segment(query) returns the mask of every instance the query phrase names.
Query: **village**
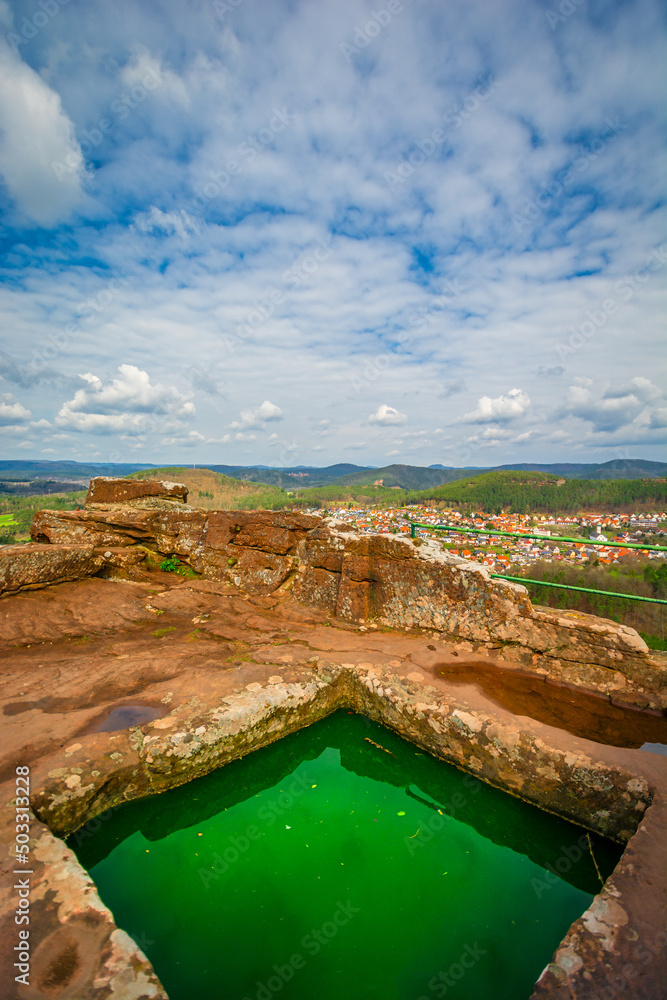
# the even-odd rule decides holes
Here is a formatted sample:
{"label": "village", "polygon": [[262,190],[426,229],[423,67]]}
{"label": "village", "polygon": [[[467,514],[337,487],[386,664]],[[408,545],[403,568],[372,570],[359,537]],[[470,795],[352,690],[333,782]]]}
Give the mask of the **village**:
{"label": "village", "polygon": [[[369,533],[411,534],[411,521],[424,525],[450,525],[489,532],[484,534],[469,534],[465,532],[434,530],[422,527],[416,529],[417,537],[438,539],[448,551],[463,558],[480,563],[499,573],[511,571],[538,561],[560,562],[572,565],[585,564],[593,557],[602,565],[610,566],[621,561],[640,556],[650,559],[664,558],[664,553],[616,546],[623,541],[634,546],[642,542],[646,535],[662,536],[658,544],[663,544],[667,533],[667,511],[644,514],[584,514],[573,517],[523,514],[488,515],[481,512],[465,514],[457,510],[414,505],[392,508],[368,507],[331,506],[324,514],[353,525],[358,532]],[[492,533],[498,531],[542,535],[545,541],[529,538],[510,538]],[[572,544],[561,539],[580,536],[582,541]]]}

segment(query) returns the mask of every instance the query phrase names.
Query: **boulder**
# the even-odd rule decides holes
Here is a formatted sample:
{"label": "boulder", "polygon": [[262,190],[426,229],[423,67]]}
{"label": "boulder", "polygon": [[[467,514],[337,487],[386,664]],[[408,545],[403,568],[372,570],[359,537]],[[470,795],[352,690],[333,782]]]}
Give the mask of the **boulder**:
{"label": "boulder", "polygon": [[86,506],[102,504],[131,504],[135,502],[150,499],[165,500],[180,503],[185,503],[188,495],[188,489],[184,484],[162,481],[146,481],[106,477],[96,477],[91,480],[85,502]]}
{"label": "boulder", "polygon": [[35,513],[31,526],[31,536],[34,542],[71,545],[88,545],[112,547],[154,543],[156,530],[154,526],[158,512],[137,510],[130,507],[107,510],[94,510],[56,511],[42,510]]}
{"label": "boulder", "polygon": [[77,580],[98,572],[104,564],[104,554],[95,552],[92,545],[29,544],[0,546],[0,594],[13,593],[22,590],[38,588],[51,584]]}

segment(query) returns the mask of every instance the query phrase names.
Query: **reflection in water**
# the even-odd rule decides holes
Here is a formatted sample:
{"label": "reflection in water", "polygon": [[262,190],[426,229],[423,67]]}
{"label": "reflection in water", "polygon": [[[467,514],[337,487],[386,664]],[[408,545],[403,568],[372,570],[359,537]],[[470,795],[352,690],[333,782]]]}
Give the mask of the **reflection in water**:
{"label": "reflection in water", "polygon": [[[447,999],[524,1000],[572,921],[584,911],[600,887],[596,863],[604,879],[612,871],[622,851],[617,846],[489,786],[422,752],[390,731],[352,713],[341,712],[183,786],[123,806],[73,834],[68,841],[90,873],[119,925],[140,941],[172,1000],[190,1000],[195,997],[265,1000],[279,992],[282,1000],[363,1000],[375,996],[404,1000],[439,995],[450,969],[466,968],[462,983],[450,976]],[[461,966],[461,955],[476,959]]]}
{"label": "reflection in water", "polygon": [[575,736],[618,747],[640,748],[645,742],[667,744],[667,717],[616,707],[604,698],[548,684],[541,678],[526,676],[487,663],[465,663],[442,664],[434,671],[453,685],[474,684],[493,702],[516,715],[524,715],[543,723],[566,731]]}

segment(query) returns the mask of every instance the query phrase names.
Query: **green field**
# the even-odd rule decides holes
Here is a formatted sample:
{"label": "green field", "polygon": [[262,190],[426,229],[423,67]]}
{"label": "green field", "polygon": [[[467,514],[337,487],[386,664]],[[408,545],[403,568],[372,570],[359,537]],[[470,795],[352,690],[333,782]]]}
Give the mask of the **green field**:
{"label": "green field", "polygon": [[86,494],[86,490],[79,492],[52,494],[38,494],[27,496],[0,495],[0,544],[6,544],[25,543],[30,541],[30,525],[35,512],[42,509],[65,510],[71,510],[82,504]]}

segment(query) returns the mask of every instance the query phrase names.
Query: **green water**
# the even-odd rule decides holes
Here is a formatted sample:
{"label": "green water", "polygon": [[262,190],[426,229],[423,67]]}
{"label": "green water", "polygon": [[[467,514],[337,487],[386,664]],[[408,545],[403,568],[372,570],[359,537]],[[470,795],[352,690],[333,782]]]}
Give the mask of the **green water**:
{"label": "green water", "polygon": [[[536,980],[572,921],[582,914],[601,885],[583,831],[487,786],[426,754],[392,732],[352,713],[342,712],[175,790],[119,807],[73,834],[68,842],[92,876],[118,924],[129,932],[148,955],[172,1000],[326,1000],[452,998],[456,1000],[521,1000],[529,997]],[[612,871],[621,848],[591,835],[593,853],[604,878]]]}

